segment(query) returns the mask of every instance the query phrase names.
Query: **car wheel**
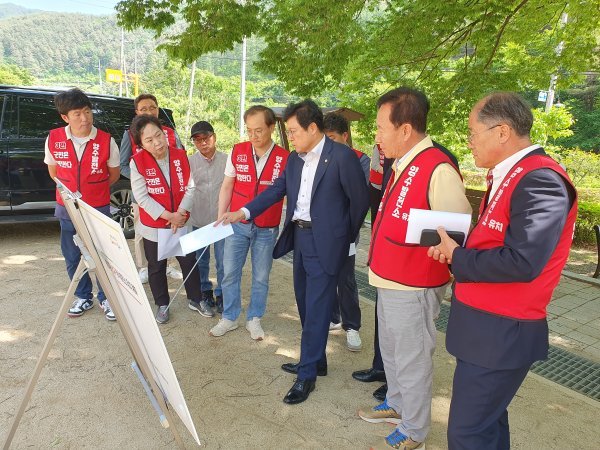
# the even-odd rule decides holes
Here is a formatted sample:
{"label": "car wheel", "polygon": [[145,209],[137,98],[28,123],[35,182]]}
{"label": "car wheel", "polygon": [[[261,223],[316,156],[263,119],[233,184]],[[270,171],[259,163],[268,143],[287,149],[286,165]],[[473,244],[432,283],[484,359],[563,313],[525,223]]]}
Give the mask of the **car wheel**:
{"label": "car wheel", "polygon": [[120,181],[116,183],[111,191],[110,202],[110,212],[113,219],[120,224],[124,234],[127,239],[133,238],[135,233],[134,228],[134,223],[133,212],[131,204],[132,200],[132,192],[127,182]]}

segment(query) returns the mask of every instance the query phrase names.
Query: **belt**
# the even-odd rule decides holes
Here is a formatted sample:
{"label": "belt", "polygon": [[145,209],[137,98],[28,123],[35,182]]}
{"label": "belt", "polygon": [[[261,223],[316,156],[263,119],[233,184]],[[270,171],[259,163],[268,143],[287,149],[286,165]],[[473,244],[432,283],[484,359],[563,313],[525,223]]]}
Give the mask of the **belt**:
{"label": "belt", "polygon": [[297,226],[302,229],[307,229],[312,228],[312,222],[299,219],[297,219],[293,221],[296,225]]}

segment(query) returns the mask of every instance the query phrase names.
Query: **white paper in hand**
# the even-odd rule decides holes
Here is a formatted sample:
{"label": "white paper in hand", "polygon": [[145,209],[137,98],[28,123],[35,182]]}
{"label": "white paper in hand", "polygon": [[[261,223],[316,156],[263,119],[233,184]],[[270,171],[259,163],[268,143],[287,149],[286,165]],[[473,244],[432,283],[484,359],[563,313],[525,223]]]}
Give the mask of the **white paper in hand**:
{"label": "white paper in hand", "polygon": [[180,256],[184,256],[185,254],[182,249],[180,243],[180,238],[187,234],[188,229],[187,227],[177,228],[177,230],[174,234],[170,228],[166,229],[158,229],[158,238],[157,259],[160,260],[166,259],[170,257]]}
{"label": "white paper in hand", "polygon": [[181,247],[185,255],[188,254],[201,248],[203,248],[228,236],[233,234],[233,229],[231,224],[223,225],[222,223],[215,227],[214,222],[205,226],[185,235],[180,241]]}
{"label": "white paper in hand", "polygon": [[[443,227],[448,231],[454,231],[463,232],[466,238],[468,234],[471,221],[471,214],[466,214],[427,210],[411,208],[410,211],[406,237],[405,242],[419,245],[423,229],[431,229],[436,230],[439,226]],[[462,245],[465,243],[458,243]]]}

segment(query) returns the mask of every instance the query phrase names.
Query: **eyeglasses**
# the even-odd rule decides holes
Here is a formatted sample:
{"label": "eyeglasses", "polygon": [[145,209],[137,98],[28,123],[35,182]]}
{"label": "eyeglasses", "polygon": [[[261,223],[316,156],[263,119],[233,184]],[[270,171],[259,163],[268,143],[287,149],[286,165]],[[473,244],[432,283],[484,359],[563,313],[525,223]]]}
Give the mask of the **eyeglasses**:
{"label": "eyeglasses", "polygon": [[150,112],[154,112],[158,110],[158,107],[154,106],[150,106],[150,107],[138,109],[137,111],[143,114],[146,114]]}
{"label": "eyeglasses", "polygon": [[497,124],[478,132],[474,133],[470,133],[467,138],[469,143],[472,143],[474,137],[478,135],[493,129],[502,125],[503,124]]}
{"label": "eyeglasses", "polygon": [[211,134],[205,137],[197,136],[192,137],[192,141],[199,144],[208,143],[210,140],[214,135],[215,134]]}
{"label": "eyeglasses", "polygon": [[286,136],[291,137],[295,136],[293,135],[299,132],[301,130],[295,129],[293,130],[291,129],[285,131]]}

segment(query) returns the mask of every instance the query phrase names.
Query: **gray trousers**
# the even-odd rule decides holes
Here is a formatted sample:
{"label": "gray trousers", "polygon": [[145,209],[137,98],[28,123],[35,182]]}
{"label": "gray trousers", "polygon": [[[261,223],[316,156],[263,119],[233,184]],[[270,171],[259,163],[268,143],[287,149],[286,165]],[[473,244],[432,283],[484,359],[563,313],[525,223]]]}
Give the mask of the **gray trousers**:
{"label": "gray trousers", "polygon": [[430,429],[433,368],[432,358],[436,343],[436,329],[434,321],[438,316],[446,288],[444,287],[411,291],[407,291],[378,288],[377,312],[378,316],[379,341],[388,387],[386,400],[389,405],[403,418],[396,428],[403,434],[418,442],[424,441]]}

